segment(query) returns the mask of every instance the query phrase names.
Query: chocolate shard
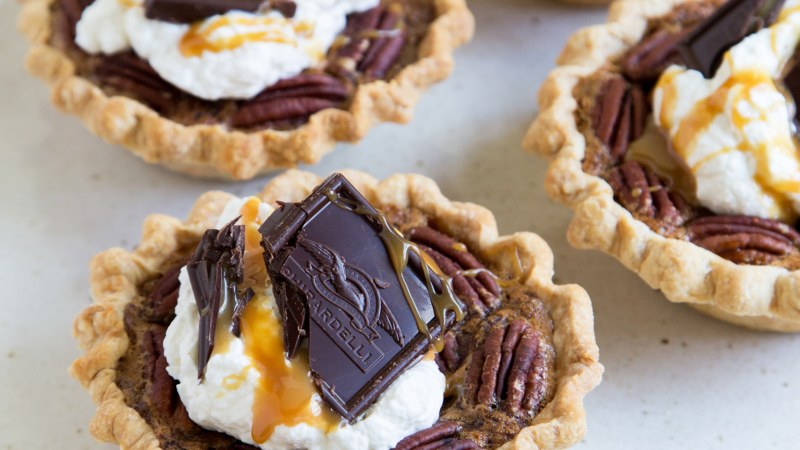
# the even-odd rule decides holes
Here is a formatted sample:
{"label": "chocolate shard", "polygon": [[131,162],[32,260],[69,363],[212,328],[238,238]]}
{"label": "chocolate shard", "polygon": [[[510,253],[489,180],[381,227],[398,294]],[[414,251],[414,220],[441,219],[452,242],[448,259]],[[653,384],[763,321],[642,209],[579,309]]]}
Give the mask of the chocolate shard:
{"label": "chocolate shard", "polygon": [[742,40],[750,33],[774,21],[783,1],[767,0],[729,0],[708,18],[678,42],[678,51],[688,67],[701,72],[705,78],[712,78],[721,63],[724,52]]}
{"label": "chocolate shard", "polygon": [[285,18],[292,18],[295,14],[297,9],[297,5],[294,1],[290,0],[270,0],[268,4],[269,9],[279,10]]}
{"label": "chocolate shard", "polygon": [[795,106],[793,119],[795,124],[795,133],[797,133],[798,117],[798,111],[797,102],[800,101],[800,64],[796,64],[783,78],[782,83],[791,95]]}
{"label": "chocolate shard", "polygon": [[262,0],[145,0],[145,16],[149,19],[178,23],[192,23],[215,15],[222,14],[235,10],[253,13],[258,11],[262,4]]}
{"label": "chocolate shard", "polygon": [[215,15],[224,14],[233,10],[253,13],[274,10],[280,11],[285,18],[292,18],[295,14],[297,6],[295,2],[290,0],[145,0],[145,14],[147,18],[169,22],[185,24],[199,21]]}
{"label": "chocolate shard", "polygon": [[232,326],[231,331],[234,336],[239,337],[241,333],[241,322],[240,318],[243,313],[245,308],[255,295],[255,293],[252,288],[248,288],[244,293],[236,296],[236,300],[232,317]]}
{"label": "chocolate shard", "polygon": [[[442,317],[446,325],[452,324],[452,312],[462,315],[453,293],[411,249],[414,244],[399,237],[380,212],[373,208],[341,174],[334,174],[301,203],[282,205],[260,228],[264,257],[283,319],[287,355],[291,356],[305,338],[308,342],[310,370],[327,404],[350,423],[358,418],[399,375],[428,351],[431,341],[442,333]],[[449,295],[450,306],[442,306],[442,295]]]}
{"label": "chocolate shard", "polygon": [[213,350],[217,318],[220,310],[230,307],[237,297],[236,284],[243,282],[243,264],[245,229],[244,225],[234,225],[241,218],[238,217],[219,230],[210,229],[205,232],[194,254],[186,266],[200,316],[199,325],[198,354],[198,379],[202,379],[203,373]]}

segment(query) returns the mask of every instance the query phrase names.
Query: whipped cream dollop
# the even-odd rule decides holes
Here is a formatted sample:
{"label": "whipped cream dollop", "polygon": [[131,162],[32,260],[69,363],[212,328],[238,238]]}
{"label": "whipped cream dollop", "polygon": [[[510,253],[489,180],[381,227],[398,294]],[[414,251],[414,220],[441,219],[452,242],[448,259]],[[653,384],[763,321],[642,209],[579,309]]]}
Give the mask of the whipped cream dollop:
{"label": "whipped cream dollop", "polygon": [[[191,419],[202,427],[226,433],[248,444],[257,445],[266,450],[292,449],[347,450],[389,450],[404,437],[431,426],[438,418],[445,391],[445,378],[432,359],[424,358],[400,375],[367,411],[363,418],[351,425],[340,423],[326,429],[314,424],[300,422],[291,426],[277,425],[264,443],[256,443],[253,437],[254,406],[258,399],[257,391],[263,375],[257,368],[259,361],[254,360],[246,349],[248,329],[243,326],[241,338],[228,333],[221,335],[218,327],[214,352],[207,365],[203,381],[199,383],[197,375],[197,346],[199,330],[199,315],[188,275],[185,268],[180,273],[180,289],[175,319],[168,328],[164,342],[164,353],[168,362],[167,372],[178,382],[177,389]],[[270,317],[278,325],[280,316],[270,286],[248,304],[247,308],[256,308],[255,317]],[[220,228],[244,212],[242,208],[254,198],[233,200],[227,204],[216,226]],[[306,409],[317,415],[326,406],[319,395],[315,393]],[[260,203],[256,223],[260,225],[273,211],[266,203]],[[283,356],[281,343],[281,364],[291,365]],[[283,335],[279,330],[272,330],[278,335]]]}
{"label": "whipped cream dollop", "polygon": [[668,133],[675,153],[685,162],[696,178],[697,198],[701,204],[718,214],[740,214],[789,221],[794,220],[800,213],[800,162],[792,134],[794,106],[781,91],[778,82],[800,39],[800,0],[787,0],[775,24],[747,37],[727,51],[719,68],[712,79],[705,79],[700,72],[677,66],[670,67],[660,77],[653,94],[654,117],[657,124]]}
{"label": "whipped cream dollop", "polygon": [[191,25],[146,19],[142,0],[97,0],[85,9],[76,27],[76,43],[88,53],[112,54],[130,49],[147,61],[160,76],[177,87],[198,97],[209,100],[251,98],[280,79],[292,77],[322,60],[339,33],[345,28],[347,14],[368,10],[378,5],[380,0],[294,0],[298,7],[293,18],[287,19],[278,11],[270,11],[264,14],[235,11],[211,17]]}

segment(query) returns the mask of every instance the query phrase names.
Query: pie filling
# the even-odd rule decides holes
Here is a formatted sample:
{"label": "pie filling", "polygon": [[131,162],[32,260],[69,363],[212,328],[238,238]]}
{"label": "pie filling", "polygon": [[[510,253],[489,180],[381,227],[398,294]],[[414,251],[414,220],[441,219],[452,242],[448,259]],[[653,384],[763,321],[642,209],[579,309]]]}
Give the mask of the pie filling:
{"label": "pie filling", "polygon": [[[276,211],[254,198],[233,200],[227,205],[215,229],[208,230],[196,248],[187,248],[175,256],[172,270],[140,287],[141,296],[125,309],[125,328],[131,344],[118,364],[116,382],[130,405],[152,426],[162,449],[214,448],[243,450],[247,448],[494,449],[513,438],[551,399],[555,391],[553,325],[540,300],[512,274],[488,270],[465,245],[437,230],[437,223],[416,208],[375,210],[341,175],[333,175],[302,203],[283,205]],[[513,246],[496,249],[516,257]]]}
{"label": "pie filling", "polygon": [[90,80],[110,96],[121,95],[136,99],[171,120],[184,125],[221,125],[227,128],[249,131],[264,129],[290,130],[304,124],[312,114],[327,108],[348,109],[359,84],[391,79],[406,66],[416,61],[418,48],[436,14],[432,2],[424,0],[340,0],[333,2],[274,0],[205,1],[151,0],[145,2],[122,0],[55,0],[51,6],[53,25],[51,44],[63,51],[75,63],[77,75]]}
{"label": "pie filling", "polygon": [[800,173],[794,95],[800,95],[800,71],[796,67],[796,51],[800,37],[800,4],[795,0],[732,0],[723,4],[711,1],[686,3],[675,7],[671,13],[650,21],[642,41],[619,58],[579,82],[573,91],[579,105],[574,118],[588,143],[582,169],[587,173],[603,177],[613,187],[615,200],[661,236],[688,240],[735,263],[778,266],[793,270],[800,269],[800,234],[794,229],[800,212]]}

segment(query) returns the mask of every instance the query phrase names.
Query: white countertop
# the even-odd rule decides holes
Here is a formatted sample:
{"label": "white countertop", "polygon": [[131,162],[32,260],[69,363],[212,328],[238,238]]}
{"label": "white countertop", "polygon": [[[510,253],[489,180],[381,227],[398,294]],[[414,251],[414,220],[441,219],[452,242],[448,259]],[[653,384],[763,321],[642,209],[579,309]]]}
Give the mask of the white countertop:
{"label": "white countertop", "polygon": [[[528,0],[470,0],[478,23],[474,41],[456,52],[455,74],[422,97],[414,121],[407,125],[380,124],[359,145],[341,145],[310,170],[321,175],[350,166],[382,178],[396,172],[418,172],[436,179],[448,198],[482,204],[494,211],[502,234],[526,229],[540,234],[554,248],[557,282],[581,284],[594,301],[597,339],[606,370],[603,383],[586,398],[589,432],[578,449],[797,449],[800,410],[800,337],[752,332],[716,321],[687,307],[670,303],[612,258],[599,253],[573,250],[564,237],[572,212],[547,198],[543,188],[546,163],[520,150],[520,141],[537,112],[536,93],[569,34],[579,27],[605,21],[605,10],[564,6],[554,1]],[[92,255],[114,245],[131,250],[139,240],[141,223],[148,214],[161,213],[185,218],[195,198],[209,189],[224,189],[241,196],[260,191],[267,178],[237,184],[194,180],[144,163],[124,149],[108,145],[91,135],[75,118],[62,115],[49,106],[47,89],[22,69],[26,45],[14,29],[19,6],[10,0],[0,0],[0,168],[0,247],[5,255],[0,260],[0,404],[0,450],[73,449],[112,449],[91,439],[87,426],[96,409],[80,385],[67,374],[67,367],[80,353],[70,335],[73,315],[89,304],[87,263]]]}

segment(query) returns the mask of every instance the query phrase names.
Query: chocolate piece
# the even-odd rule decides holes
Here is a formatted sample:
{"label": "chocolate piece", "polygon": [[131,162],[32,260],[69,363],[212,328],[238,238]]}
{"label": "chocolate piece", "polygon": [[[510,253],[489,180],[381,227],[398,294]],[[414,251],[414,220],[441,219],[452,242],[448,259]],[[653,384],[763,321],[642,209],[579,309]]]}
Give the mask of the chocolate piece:
{"label": "chocolate piece", "polygon": [[297,5],[294,1],[290,0],[269,0],[268,4],[268,8],[280,11],[284,17],[289,18],[293,18],[296,12]]}
{"label": "chocolate piece", "polygon": [[230,11],[235,10],[253,13],[257,12],[262,4],[262,0],[145,0],[145,16],[149,19],[178,23],[192,23],[215,15],[224,14]]}
{"label": "chocolate piece", "polygon": [[357,419],[402,372],[428,350],[432,339],[439,337],[447,312],[461,313],[451,289],[437,277],[417,255],[418,249],[409,241],[400,241],[383,216],[368,203],[342,175],[334,174],[300,204],[283,204],[260,228],[265,259],[284,321],[287,353],[291,355],[307,332],[311,372],[327,404],[348,421]]}
{"label": "chocolate piece", "polygon": [[[217,318],[221,311],[234,308],[234,303],[237,296],[236,285],[243,281],[243,263],[245,231],[245,225],[234,225],[241,218],[238,217],[219,230],[213,229],[207,230],[190,261],[186,266],[200,316],[199,325],[198,356],[198,379],[202,379],[204,370],[213,350]],[[250,294],[245,293],[245,298]]]}
{"label": "chocolate piece", "polygon": [[716,70],[721,63],[724,52],[748,35],[764,26],[769,26],[776,18],[782,5],[783,0],[730,0],[717,10],[707,19],[688,34],[678,44],[678,50],[686,64],[689,68],[700,71],[707,78],[712,78]]}
{"label": "chocolate piece", "polygon": [[285,18],[292,18],[295,14],[297,6],[295,2],[290,0],[145,0],[145,14],[147,18],[169,22],[186,24],[199,21],[215,15],[220,15],[234,10],[253,13],[267,11],[272,9],[280,11]]}
{"label": "chocolate piece", "polygon": [[231,331],[234,336],[239,337],[241,332],[241,322],[240,318],[243,313],[245,308],[255,295],[255,293],[252,288],[248,288],[242,295],[237,295],[235,299],[235,304],[232,316],[232,324]]}
{"label": "chocolate piece", "polygon": [[793,119],[797,128],[798,122],[798,108],[797,103],[800,98],[800,64],[796,64],[784,77],[782,81],[784,85],[791,95],[795,106]]}

